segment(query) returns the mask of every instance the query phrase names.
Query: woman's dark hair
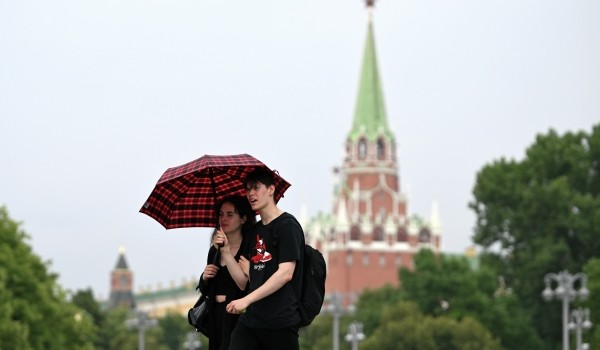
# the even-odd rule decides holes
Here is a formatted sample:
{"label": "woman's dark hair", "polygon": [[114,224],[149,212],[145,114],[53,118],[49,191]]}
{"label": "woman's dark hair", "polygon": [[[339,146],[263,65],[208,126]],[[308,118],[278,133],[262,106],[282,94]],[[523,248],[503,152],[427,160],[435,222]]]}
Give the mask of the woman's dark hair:
{"label": "woman's dark hair", "polygon": [[219,204],[217,208],[217,217],[218,219],[220,209],[224,203],[231,203],[234,207],[236,213],[240,215],[240,217],[246,217],[246,220],[242,226],[242,231],[245,231],[251,227],[256,221],[256,213],[252,209],[248,200],[245,196],[230,196],[223,199]]}

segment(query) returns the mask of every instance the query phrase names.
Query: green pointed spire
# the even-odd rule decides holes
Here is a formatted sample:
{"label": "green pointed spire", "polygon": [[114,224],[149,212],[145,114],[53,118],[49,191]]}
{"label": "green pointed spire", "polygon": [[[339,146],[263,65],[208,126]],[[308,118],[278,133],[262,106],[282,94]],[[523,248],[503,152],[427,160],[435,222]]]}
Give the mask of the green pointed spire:
{"label": "green pointed spire", "polygon": [[347,137],[353,142],[364,136],[370,141],[375,141],[380,135],[393,141],[394,137],[388,126],[384,102],[383,93],[379,76],[372,22],[369,16],[367,36],[364,51],[363,62],[357,99],[352,129]]}

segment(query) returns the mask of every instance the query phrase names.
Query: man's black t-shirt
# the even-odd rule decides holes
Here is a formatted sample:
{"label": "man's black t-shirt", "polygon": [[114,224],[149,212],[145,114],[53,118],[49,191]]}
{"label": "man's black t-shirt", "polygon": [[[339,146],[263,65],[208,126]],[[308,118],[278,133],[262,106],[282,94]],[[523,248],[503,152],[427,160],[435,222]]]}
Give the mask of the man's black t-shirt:
{"label": "man's black t-shirt", "polygon": [[[249,293],[255,290],[266,282],[277,270],[280,263],[296,261],[296,266],[292,280],[274,293],[250,305],[245,313],[241,315],[239,321],[251,328],[260,329],[274,329],[283,328],[295,325],[301,321],[298,312],[298,297],[301,292],[301,282],[302,266],[301,259],[304,240],[302,230],[295,219],[289,213],[283,213],[265,226],[260,219],[249,233],[249,242],[250,278]],[[277,237],[276,242],[272,232],[275,226],[277,227]]]}

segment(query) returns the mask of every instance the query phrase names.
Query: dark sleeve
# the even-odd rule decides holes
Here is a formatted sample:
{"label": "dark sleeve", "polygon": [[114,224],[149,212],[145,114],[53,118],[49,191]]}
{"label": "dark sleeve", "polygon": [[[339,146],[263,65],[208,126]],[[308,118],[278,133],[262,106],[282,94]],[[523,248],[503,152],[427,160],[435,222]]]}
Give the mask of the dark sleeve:
{"label": "dark sleeve", "polygon": [[280,263],[284,262],[299,261],[300,262],[304,238],[302,229],[297,221],[293,218],[284,218],[284,221],[278,225],[277,229],[279,258]]}
{"label": "dark sleeve", "polygon": [[[202,277],[203,274],[201,274],[198,284],[197,288],[201,293],[206,294],[208,290],[209,283],[204,281]],[[215,247],[211,245],[207,257],[207,265],[213,263],[215,256],[217,253],[217,251]]]}
{"label": "dark sleeve", "polygon": [[239,249],[235,257],[234,257],[236,261],[239,261],[240,257],[243,256],[248,259],[249,259],[249,238],[248,240],[249,234],[250,233],[243,230],[242,233],[242,241]]}

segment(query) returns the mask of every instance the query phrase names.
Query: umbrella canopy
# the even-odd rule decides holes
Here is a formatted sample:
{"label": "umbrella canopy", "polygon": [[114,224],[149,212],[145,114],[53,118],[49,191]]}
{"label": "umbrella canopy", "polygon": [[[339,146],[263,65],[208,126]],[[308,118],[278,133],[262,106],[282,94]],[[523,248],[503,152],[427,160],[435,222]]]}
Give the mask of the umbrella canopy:
{"label": "umbrella canopy", "polygon": [[[244,182],[247,174],[258,168],[270,169],[260,161],[246,153],[237,155],[206,155],[183,165],[167,169],[161,177],[147,200],[139,211],[155,219],[167,229],[190,227],[215,227],[217,224],[216,205],[226,197],[234,195],[245,195],[246,191]],[[275,182],[274,198],[277,203],[291,185],[280,176],[277,172],[273,171]]]}

